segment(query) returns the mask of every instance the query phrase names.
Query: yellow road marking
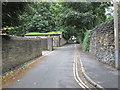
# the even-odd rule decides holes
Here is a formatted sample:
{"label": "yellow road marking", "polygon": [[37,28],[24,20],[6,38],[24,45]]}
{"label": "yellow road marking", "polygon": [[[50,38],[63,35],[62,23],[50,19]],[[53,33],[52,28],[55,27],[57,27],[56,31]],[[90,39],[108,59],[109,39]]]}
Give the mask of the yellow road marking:
{"label": "yellow road marking", "polygon": [[75,47],[75,52],[74,50],[75,54],[74,57],[73,70],[74,78],[76,81],[82,88],[86,90],[86,88],[90,88],[86,85],[85,86],[85,82],[84,84],[83,82],[80,78],[78,74],[77,63],[77,57],[76,59],[77,54],[76,45]]}
{"label": "yellow road marking", "polygon": [[[89,78],[85,73],[84,67],[79,55],[79,54],[76,44],[75,45],[75,53],[74,57],[76,55],[77,56],[77,60],[75,61],[74,61],[76,64],[77,66],[77,61],[79,58],[80,62],[79,60],[81,66],[82,74],[83,72],[86,76],[87,77]],[[77,77],[78,75],[78,79],[79,79],[83,82],[80,82],[84,85],[85,85],[86,88],[90,90],[91,90],[87,85],[87,88],[85,84],[80,78],[78,74]],[[100,90],[98,88],[94,87],[95,90]],[[99,85],[100,88],[103,88],[103,87]],[[75,60],[75,59],[74,58],[74,60]],[[91,85],[92,85],[92,84],[91,83]],[[103,90],[104,90],[105,89],[103,89]]]}

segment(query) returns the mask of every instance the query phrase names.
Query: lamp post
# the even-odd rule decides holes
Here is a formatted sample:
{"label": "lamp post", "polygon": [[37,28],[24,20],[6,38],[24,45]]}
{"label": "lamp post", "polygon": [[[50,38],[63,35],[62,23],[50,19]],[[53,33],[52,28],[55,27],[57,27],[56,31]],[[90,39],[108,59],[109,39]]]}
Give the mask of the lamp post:
{"label": "lamp post", "polygon": [[117,54],[119,54],[118,41],[118,6],[116,0],[114,3],[114,33],[115,47],[115,67],[118,69],[120,69],[120,64],[119,55]]}

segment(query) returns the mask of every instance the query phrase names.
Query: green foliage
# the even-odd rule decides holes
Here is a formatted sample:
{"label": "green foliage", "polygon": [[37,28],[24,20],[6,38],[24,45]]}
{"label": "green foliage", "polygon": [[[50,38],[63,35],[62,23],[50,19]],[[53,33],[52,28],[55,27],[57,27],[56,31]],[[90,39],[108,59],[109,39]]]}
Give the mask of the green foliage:
{"label": "green foliage", "polygon": [[[70,3],[66,3],[62,4],[64,5],[68,8],[70,8],[66,10],[67,12],[64,18],[64,26],[72,29],[67,29],[64,30],[69,33],[65,33],[69,35],[64,35],[70,38],[71,35],[71,37],[74,36],[76,37],[78,42],[82,43],[84,37],[85,29],[89,29],[88,30],[92,29],[97,25],[100,23],[105,21],[106,19],[105,12],[105,8],[109,7],[110,4],[109,3],[93,2],[68,2]],[[74,27],[74,31],[72,28]]]}
{"label": "green foliage", "polygon": [[120,4],[118,4],[118,17],[120,21]]}
{"label": "green foliage", "polygon": [[26,31],[24,31],[22,26],[17,26],[15,27],[8,27],[4,28],[7,34],[10,35],[23,36],[24,36],[25,32]]}
{"label": "green foliage", "polygon": [[3,2],[2,5],[2,27],[6,27],[9,26],[7,27],[16,26],[20,24],[18,20],[19,15],[22,14],[25,9],[25,8],[28,3],[20,2]]}
{"label": "green foliage", "polygon": [[85,51],[89,51],[90,38],[91,30],[86,30],[84,39],[82,45],[82,49]]}
{"label": "green foliage", "polygon": [[27,5],[26,11],[19,17],[21,22],[25,27],[24,28],[25,31],[30,32],[47,32],[51,30],[55,27],[54,18],[53,20],[54,15],[51,13],[50,4],[52,3],[42,2],[35,2],[37,3],[32,3]]}
{"label": "green foliage", "polygon": [[64,28],[64,32],[63,36],[64,36],[66,40],[71,39],[69,38],[76,33],[74,33],[75,31],[75,27],[72,27],[68,26]]}
{"label": "green foliage", "polygon": [[76,37],[76,43],[77,43],[81,44],[82,42],[82,41],[81,37],[77,36],[79,37]]}
{"label": "green foliage", "polygon": [[[36,32],[45,33],[53,31],[62,31],[64,32],[63,35],[67,40],[74,36],[76,37],[78,42],[82,43],[84,38],[85,29],[91,30],[93,28],[101,22],[103,22],[105,19],[106,18],[105,13],[105,8],[109,6],[109,4],[108,3],[94,2],[33,2],[27,3],[26,1],[26,4],[21,4],[21,6],[25,6],[24,9],[21,9],[20,8],[21,13],[18,13],[17,18],[19,25],[15,26],[15,28],[10,30],[7,29],[7,33],[11,35],[23,36],[25,34],[31,32]],[[21,10],[22,10],[24,11],[22,12]],[[11,5],[12,7],[12,4]],[[6,8],[7,10],[7,7]]]}

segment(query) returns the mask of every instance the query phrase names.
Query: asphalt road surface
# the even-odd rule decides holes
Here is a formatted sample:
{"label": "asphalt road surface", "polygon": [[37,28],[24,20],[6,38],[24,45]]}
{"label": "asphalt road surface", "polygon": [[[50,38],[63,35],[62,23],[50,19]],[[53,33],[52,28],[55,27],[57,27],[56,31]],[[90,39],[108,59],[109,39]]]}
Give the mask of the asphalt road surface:
{"label": "asphalt road surface", "polygon": [[5,88],[81,88],[75,80],[74,78],[73,71],[74,54],[74,44],[68,44],[64,46],[57,49],[53,51],[52,52],[52,53],[48,55],[35,66],[31,69],[26,72],[23,76],[14,82],[10,84],[9,85],[4,87]]}

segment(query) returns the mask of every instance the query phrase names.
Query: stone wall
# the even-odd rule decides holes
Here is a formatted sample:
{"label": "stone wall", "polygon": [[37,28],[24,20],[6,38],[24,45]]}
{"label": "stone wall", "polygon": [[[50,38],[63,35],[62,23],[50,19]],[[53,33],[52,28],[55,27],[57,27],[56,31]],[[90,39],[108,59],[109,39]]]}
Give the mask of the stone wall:
{"label": "stone wall", "polygon": [[61,36],[53,36],[53,46],[55,47],[59,47],[64,45],[68,42]]}
{"label": "stone wall", "polygon": [[53,49],[53,38],[41,38],[41,44],[42,50],[47,50],[52,51]]}
{"label": "stone wall", "polygon": [[60,45],[60,36],[53,36],[53,46],[55,47],[59,47]]}
{"label": "stone wall", "polygon": [[[41,38],[42,50],[48,50],[49,49],[51,51],[53,47],[54,45],[54,47],[58,47],[62,46],[68,42],[61,36],[63,35],[58,35],[56,36],[49,36],[51,37],[45,36],[24,36],[27,38]],[[51,43],[52,40],[53,43]],[[50,39],[49,40],[49,38],[50,38]]]}
{"label": "stone wall", "polygon": [[48,50],[51,51],[53,50],[53,38],[49,38],[47,39],[48,45]]}
{"label": "stone wall", "polygon": [[41,38],[41,46],[42,50],[48,50],[47,39],[48,38]]}
{"label": "stone wall", "polygon": [[68,42],[63,38],[64,37],[60,38],[60,46],[62,46],[66,44]]}
{"label": "stone wall", "polygon": [[21,37],[13,37],[12,35],[12,37],[4,35],[2,37],[2,64],[3,68],[2,66],[2,71],[5,72],[16,67],[17,66],[18,66],[30,60],[40,56],[42,55],[41,48],[41,40],[40,38],[36,39],[25,38]]}
{"label": "stone wall", "polygon": [[[113,20],[111,21],[109,21],[96,27],[92,32],[90,42],[90,52],[94,55],[101,61],[107,63],[111,65],[114,65],[115,63],[114,50],[115,52],[114,37],[114,24]],[[119,47],[120,45],[120,38],[119,40]],[[119,26],[119,30],[120,32],[120,28]],[[119,31],[119,35],[120,37],[120,33]],[[120,27],[120,24],[119,25]]]}
{"label": "stone wall", "polygon": [[41,38],[41,42],[41,47],[43,51],[46,50],[52,51],[53,49],[53,38],[49,37],[46,37],[42,38],[40,37],[42,36],[25,36],[25,38],[34,38],[35,39],[36,38]]}

